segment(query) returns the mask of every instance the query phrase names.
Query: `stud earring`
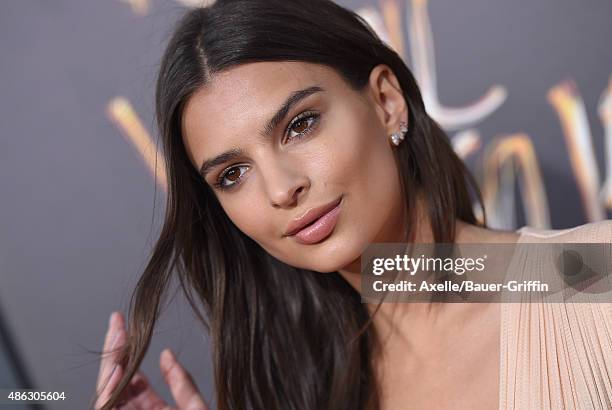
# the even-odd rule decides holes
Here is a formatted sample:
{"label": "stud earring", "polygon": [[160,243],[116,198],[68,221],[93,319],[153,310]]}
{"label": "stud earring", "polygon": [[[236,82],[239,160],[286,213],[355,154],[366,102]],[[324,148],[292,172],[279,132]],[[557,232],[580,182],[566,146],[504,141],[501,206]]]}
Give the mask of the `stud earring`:
{"label": "stud earring", "polygon": [[408,127],[406,122],[402,121],[400,123],[400,130],[397,132],[393,133],[390,137],[392,142],[395,146],[399,146],[399,145],[403,140],[408,130]]}

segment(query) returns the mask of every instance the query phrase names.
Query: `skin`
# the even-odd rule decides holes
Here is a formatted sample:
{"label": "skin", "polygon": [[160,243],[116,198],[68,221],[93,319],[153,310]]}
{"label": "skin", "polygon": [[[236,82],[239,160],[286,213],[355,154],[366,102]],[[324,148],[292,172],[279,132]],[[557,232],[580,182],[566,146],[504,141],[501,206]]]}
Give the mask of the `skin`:
{"label": "skin", "polygon": [[[380,356],[375,361],[375,369],[381,388],[381,409],[388,409],[491,409],[499,407],[500,305],[496,303],[383,303],[373,319],[382,345]],[[456,242],[460,244],[471,243],[516,243],[520,235],[514,233],[481,228],[458,221]],[[433,242],[431,230],[426,227],[424,218],[418,229],[417,242]],[[373,312],[376,306],[369,304],[368,309]],[[354,283],[355,274],[350,274]]]}
{"label": "skin", "polygon": [[[161,372],[176,403],[173,407],[165,401],[152,387],[147,377],[140,370],[135,374],[121,398],[121,404],[113,409],[179,410],[209,410],[208,405],[198,390],[191,376],[178,361],[170,349],[164,349],[161,354],[159,363]],[[100,409],[103,404],[107,402],[123,374],[123,369],[118,363],[118,356],[119,348],[125,343],[126,337],[125,321],[123,315],[119,312],[113,312],[110,317],[106,335],[104,341],[103,352],[110,352],[102,357],[96,388],[98,398],[94,406],[95,409]]]}
{"label": "skin", "polygon": [[[248,166],[236,171],[238,183],[231,180],[225,183],[235,183],[231,191],[215,190],[216,196],[229,217],[240,229],[275,257],[291,265],[321,272],[334,272],[357,260],[369,242],[397,238],[397,227],[404,223],[401,219],[402,199],[398,190],[399,178],[387,135],[399,128],[399,121],[407,119],[406,105],[400,93],[393,93],[385,103],[391,115],[371,103],[372,94],[362,95],[350,89],[335,71],[325,66],[298,62],[264,62],[249,64],[233,68],[217,76],[208,87],[199,90],[189,101],[184,112],[183,133],[186,146],[195,169],[199,169],[204,161],[233,147],[243,147],[248,155],[214,169],[205,178],[211,186],[225,167],[235,164]],[[333,235],[320,244],[304,245],[284,235],[289,222],[309,209],[329,203],[344,194],[341,214]],[[311,95],[293,107],[271,136],[263,139],[259,134],[259,130],[291,93],[315,85],[321,86],[325,91]],[[302,139],[295,138],[308,127],[308,122],[295,127],[285,136],[285,130],[293,118],[302,112],[315,110],[321,114],[320,119]],[[379,86],[383,91],[395,85],[387,81],[390,71],[379,67]],[[356,225],[350,221],[367,221]],[[385,116],[387,125],[379,120]]]}
{"label": "skin", "polygon": [[[203,179],[209,184],[228,216],[238,228],[272,255],[288,264],[324,273],[337,271],[359,291],[360,256],[369,244],[375,242],[402,242],[402,227],[407,224],[402,215],[404,205],[397,168],[389,135],[399,130],[400,121],[408,122],[407,106],[396,77],[390,68],[381,64],[372,70],[365,90],[358,92],[351,89],[333,69],[321,65],[299,62],[257,62],[234,67],[216,75],[207,86],[197,91],[187,102],[182,121],[183,141],[192,164],[198,171],[204,162],[232,148],[241,148],[244,152],[237,158],[211,169]],[[486,409],[495,407],[498,399],[499,309],[496,304],[409,304],[383,303],[374,320],[383,347],[375,362],[376,375],[381,380],[382,408],[455,408]],[[289,222],[311,208],[329,203],[343,195],[340,216],[331,236],[317,244],[306,245],[284,235]],[[195,402],[194,409],[206,409],[204,401],[186,371],[176,361],[164,356],[162,363],[175,363],[176,377],[168,381],[178,403]],[[458,221],[456,241],[460,243],[477,242],[516,242],[518,234],[481,228]],[[292,92],[313,86],[324,89],[305,98],[291,108],[269,136],[259,134],[267,121]],[[433,242],[425,207],[418,193],[413,192],[418,209],[415,224],[418,242]],[[221,182],[232,185],[227,191],[214,186],[220,175],[230,169]],[[320,116],[291,123],[302,112],[315,112]],[[147,395],[155,401],[155,394],[145,382]]]}

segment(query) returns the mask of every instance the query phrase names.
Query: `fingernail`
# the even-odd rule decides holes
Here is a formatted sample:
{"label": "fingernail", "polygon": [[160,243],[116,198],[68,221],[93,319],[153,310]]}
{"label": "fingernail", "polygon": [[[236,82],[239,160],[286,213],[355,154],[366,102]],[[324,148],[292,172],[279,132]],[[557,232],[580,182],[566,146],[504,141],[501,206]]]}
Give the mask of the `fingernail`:
{"label": "fingernail", "polygon": [[167,348],[163,350],[162,355],[162,359],[165,366],[165,367],[169,367],[174,360],[174,356],[172,352],[169,348]]}
{"label": "fingernail", "polygon": [[112,328],[114,324],[116,319],[117,313],[116,311],[113,311],[110,316],[108,326],[110,328]]}

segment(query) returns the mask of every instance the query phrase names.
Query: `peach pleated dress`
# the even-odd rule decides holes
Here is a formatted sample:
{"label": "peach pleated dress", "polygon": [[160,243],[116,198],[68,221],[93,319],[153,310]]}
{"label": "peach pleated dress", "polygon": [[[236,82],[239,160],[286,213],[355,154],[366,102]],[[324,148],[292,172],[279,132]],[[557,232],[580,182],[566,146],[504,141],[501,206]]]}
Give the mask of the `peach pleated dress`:
{"label": "peach pleated dress", "polygon": [[[534,302],[530,303],[501,303],[500,361],[500,409],[612,409],[612,295],[603,302],[565,303]],[[583,225],[574,228],[557,230],[547,230],[525,227],[517,231],[521,235],[517,243],[612,243],[612,219]],[[533,276],[550,268],[549,264],[542,263],[536,258],[530,257],[527,266],[520,267]],[[612,266],[607,265],[610,274]]]}

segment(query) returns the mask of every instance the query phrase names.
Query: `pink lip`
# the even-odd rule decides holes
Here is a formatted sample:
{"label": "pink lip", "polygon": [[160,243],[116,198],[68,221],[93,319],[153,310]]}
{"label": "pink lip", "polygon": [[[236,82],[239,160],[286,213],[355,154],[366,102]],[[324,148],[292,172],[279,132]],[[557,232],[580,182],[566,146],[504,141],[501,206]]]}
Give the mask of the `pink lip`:
{"label": "pink lip", "polygon": [[303,244],[314,244],[322,241],[332,234],[340,214],[342,199],[341,199],[336,206],[321,216],[312,223],[290,236],[295,237],[297,241]]}
{"label": "pink lip", "polygon": [[305,213],[300,216],[293,219],[288,225],[286,230],[284,234],[286,236],[290,236],[296,233],[319,218],[339,204],[342,199],[342,196],[335,200],[325,205],[314,208],[308,209]]}

